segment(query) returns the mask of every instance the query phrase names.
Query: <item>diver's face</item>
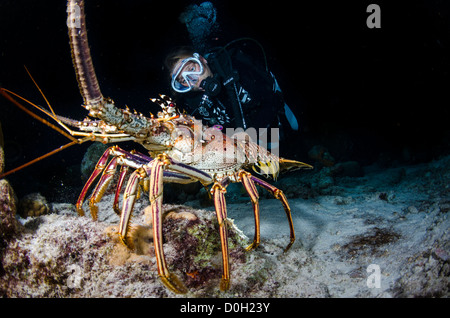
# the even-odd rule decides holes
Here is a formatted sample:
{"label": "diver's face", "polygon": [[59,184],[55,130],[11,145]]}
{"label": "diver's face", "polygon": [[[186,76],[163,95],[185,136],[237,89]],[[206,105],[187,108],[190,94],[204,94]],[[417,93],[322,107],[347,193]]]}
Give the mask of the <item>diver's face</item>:
{"label": "diver's face", "polygon": [[178,88],[178,92],[203,91],[204,89],[200,86],[202,81],[206,78],[213,75],[208,65],[206,59],[200,56],[195,59],[181,60],[176,64],[171,75],[176,77],[172,83],[174,85]]}

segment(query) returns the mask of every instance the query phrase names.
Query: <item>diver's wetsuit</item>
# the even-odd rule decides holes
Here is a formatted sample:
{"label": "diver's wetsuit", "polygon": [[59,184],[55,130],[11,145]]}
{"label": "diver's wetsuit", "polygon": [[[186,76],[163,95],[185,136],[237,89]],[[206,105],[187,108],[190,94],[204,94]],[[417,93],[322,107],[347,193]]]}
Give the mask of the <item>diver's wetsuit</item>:
{"label": "diver's wetsuit", "polygon": [[251,127],[256,128],[279,128],[279,122],[283,120],[285,104],[275,79],[271,73],[265,70],[263,66],[252,60],[241,51],[236,49],[235,50],[221,51],[206,56],[208,64],[220,86],[220,92],[215,96],[207,92],[192,92],[176,95],[176,101],[179,106],[198,119],[202,119],[204,124],[208,126],[220,125],[224,128],[235,128],[240,127],[247,129]]}

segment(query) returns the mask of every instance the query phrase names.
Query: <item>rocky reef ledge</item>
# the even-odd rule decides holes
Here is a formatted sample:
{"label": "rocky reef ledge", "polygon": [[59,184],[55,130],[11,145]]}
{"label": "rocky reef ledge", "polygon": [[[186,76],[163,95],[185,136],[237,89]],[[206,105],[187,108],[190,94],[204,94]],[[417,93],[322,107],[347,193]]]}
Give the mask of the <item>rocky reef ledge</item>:
{"label": "rocky reef ledge", "polygon": [[[40,215],[32,213],[26,219],[17,214],[13,192],[3,180],[1,191],[0,292],[1,297],[356,297],[449,297],[450,251],[448,212],[450,208],[450,157],[443,157],[430,163],[395,167],[365,167],[363,172],[354,176],[335,177],[327,187],[318,189],[315,184],[327,170],[315,171],[310,174],[287,175],[276,184],[288,194],[298,239],[287,253],[282,253],[289,240],[289,231],[285,215],[279,201],[262,195],[260,202],[262,244],[254,251],[244,251],[253,235],[254,223],[252,208],[248,197],[239,191],[228,193],[228,221],[231,276],[231,286],[228,292],[220,292],[221,264],[220,241],[216,217],[212,207],[200,207],[199,200],[193,200],[182,205],[164,205],[166,216],[164,222],[164,249],[169,267],[186,285],[189,291],[186,295],[176,295],[165,288],[158,278],[151,236],[142,239],[134,252],[119,243],[114,233],[119,219],[111,209],[112,194],[108,195],[100,202],[99,221],[77,216],[73,205],[68,203],[49,203],[49,214]],[[134,222],[139,224],[149,201],[143,196],[136,204]]]}

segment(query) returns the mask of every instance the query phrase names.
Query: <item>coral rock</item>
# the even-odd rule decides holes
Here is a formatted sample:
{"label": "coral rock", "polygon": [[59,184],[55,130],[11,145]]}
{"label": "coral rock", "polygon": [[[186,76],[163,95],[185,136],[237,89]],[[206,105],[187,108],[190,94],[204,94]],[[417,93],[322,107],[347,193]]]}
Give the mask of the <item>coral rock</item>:
{"label": "coral rock", "polygon": [[348,162],[337,163],[334,168],[334,172],[336,176],[341,177],[362,177],[364,173],[359,163],[355,161],[346,161]]}
{"label": "coral rock", "polygon": [[81,164],[81,171],[82,179],[86,181],[89,177],[93,171],[98,161],[102,155],[106,150],[109,146],[99,142],[94,142],[93,144],[89,146],[86,152],[83,157]]}
{"label": "coral rock", "polygon": [[2,147],[0,145],[0,172],[1,174],[4,170],[5,163],[4,158],[4,152]]}
{"label": "coral rock", "polygon": [[4,139],[1,126],[1,122],[0,124],[0,173],[2,173],[3,172],[5,163],[4,158],[4,149],[3,151],[4,143]]}
{"label": "coral rock", "polygon": [[312,148],[308,153],[309,158],[312,159],[326,167],[330,167],[335,165],[335,160],[328,151],[325,147],[318,145]]}
{"label": "coral rock", "polygon": [[20,200],[19,205],[18,212],[21,217],[26,218],[30,216],[38,216],[47,214],[51,211],[48,204],[46,198],[39,193],[30,193]]}
{"label": "coral rock", "polygon": [[0,182],[0,248],[3,240],[8,239],[17,231],[18,227],[17,222],[15,218],[16,212],[16,198],[13,190],[8,181],[3,178]]}
{"label": "coral rock", "polygon": [[[81,217],[51,214],[37,217],[24,225],[34,231],[27,231],[15,241],[9,242],[5,249],[2,261],[4,268],[4,274],[0,279],[0,290],[8,297],[150,297],[162,297],[175,296],[161,282],[158,276],[152,241],[149,235],[144,239],[147,243],[145,254],[139,254],[125,247],[117,238],[117,226],[110,226],[101,222],[95,222],[86,217]],[[163,223],[164,241],[164,250],[169,270],[176,275],[198,296],[219,295],[219,284],[222,270],[220,238],[215,213],[178,206],[165,206],[165,209],[180,217],[166,217]],[[230,220],[228,225],[230,260],[233,281],[232,288],[240,288],[241,272],[238,268],[245,265],[246,253],[244,248],[248,243]],[[134,225],[140,223],[140,217],[136,216]],[[192,221],[192,216],[198,218]],[[152,232],[148,226],[147,232]]]}

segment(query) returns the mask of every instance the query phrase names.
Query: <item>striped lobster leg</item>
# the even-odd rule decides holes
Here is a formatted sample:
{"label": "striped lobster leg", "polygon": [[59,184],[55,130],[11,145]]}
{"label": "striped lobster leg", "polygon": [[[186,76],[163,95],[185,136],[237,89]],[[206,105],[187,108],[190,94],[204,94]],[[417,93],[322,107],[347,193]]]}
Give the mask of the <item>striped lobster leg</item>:
{"label": "striped lobster leg", "polygon": [[213,196],[216,213],[218,221],[221,241],[222,254],[223,268],[223,273],[220,285],[220,289],[223,291],[228,290],[230,285],[229,259],[228,246],[228,239],[226,222],[227,216],[226,203],[225,199],[226,187],[230,181],[228,177],[226,177],[219,182],[215,182],[211,189],[211,192]]}
{"label": "striped lobster leg", "polygon": [[[271,193],[277,199],[281,202],[285,211],[288,220],[290,231],[290,242],[284,250],[286,253],[295,241],[295,234],[293,222],[290,208],[287,200],[282,190],[281,190],[262,180],[252,175],[251,175],[249,180],[264,188]],[[259,226],[259,220],[254,222]],[[256,211],[255,213],[255,219],[256,217]],[[259,219],[259,215],[257,218]]]}
{"label": "striped lobster leg", "polygon": [[[97,215],[98,209],[96,205],[102,198],[116,171],[117,165],[125,166],[135,168],[137,168],[151,160],[151,158],[140,155],[135,155],[122,149],[117,146],[114,146],[107,149],[103,154],[97,163],[95,168],[82,190],[76,204],[76,208],[80,216],[84,216],[85,214],[82,208],[83,201],[88,191],[99,175],[103,172],[102,176],[99,181],[89,201],[89,206],[93,220],[97,220]],[[116,206],[120,192],[127,169],[121,169],[121,173],[114,203]],[[115,157],[108,163],[107,163],[110,156]],[[116,213],[118,212],[116,208]]]}
{"label": "striped lobster leg", "polygon": [[[118,206],[118,203],[121,190],[123,186],[124,181],[130,167],[126,165],[122,165],[118,181],[114,200],[113,204],[113,208],[117,215],[121,216],[121,212]],[[137,158],[141,160],[140,162],[147,162],[147,163],[153,160],[152,158],[141,153],[135,151],[131,151],[131,155],[132,154],[134,158]]]}
{"label": "striped lobster leg", "polygon": [[121,190],[123,186],[124,181],[129,169],[129,167],[124,165],[121,168],[118,181],[113,204],[113,210],[114,210],[116,214],[120,216],[121,212],[118,206],[118,203]]}
{"label": "striped lobster leg", "polygon": [[89,200],[89,204],[91,215],[93,220],[97,220],[98,216],[98,208],[97,204],[99,203],[105,192],[112,180],[115,174],[117,166],[117,157],[114,157],[109,163],[104,170],[100,179],[91,196]]}
{"label": "striped lobster leg", "polygon": [[176,293],[186,293],[187,289],[175,274],[169,272],[165,259],[163,248],[162,221],[163,213],[162,207],[163,193],[163,167],[169,164],[164,156],[159,156],[153,163],[151,167],[149,176],[150,178],[149,195],[153,224],[153,239],[159,276],[163,283],[172,291]]}
{"label": "striped lobster leg", "polygon": [[259,195],[257,190],[255,184],[252,179],[252,174],[243,170],[238,173],[241,182],[249,195],[253,206],[255,221],[255,233],[253,242],[245,250],[249,251],[258,247],[260,243],[260,227],[259,204]]}
{"label": "striped lobster leg", "polygon": [[82,205],[87,192],[90,187],[101,172],[105,169],[107,161],[109,157],[110,153],[110,149],[108,148],[100,158],[97,163],[95,168],[93,172],[86,183],[85,184],[81,192],[77,201],[76,206],[77,211],[80,216],[84,216],[85,214],[83,208],[82,210]]}
{"label": "striped lobster leg", "polygon": [[[176,293],[186,293],[187,289],[177,276],[169,271],[165,259],[163,247],[162,222],[163,212],[162,204],[163,200],[163,182],[188,183],[199,181],[205,185],[212,182],[211,176],[201,171],[183,164],[173,162],[167,155],[163,154],[157,156],[154,160],[135,171],[131,175],[125,190],[123,206],[119,228],[119,236],[124,244],[133,249],[133,241],[134,237],[139,236],[141,231],[149,231],[151,222],[153,225],[153,239],[158,270],[161,281],[172,291]],[[151,216],[145,215],[145,226],[131,226],[130,221],[136,196],[137,189],[140,180],[149,177],[149,195]]]}

